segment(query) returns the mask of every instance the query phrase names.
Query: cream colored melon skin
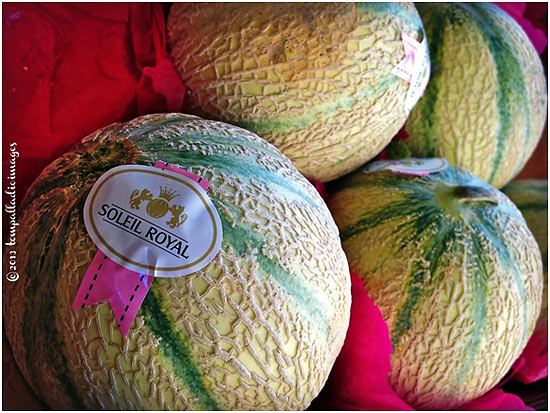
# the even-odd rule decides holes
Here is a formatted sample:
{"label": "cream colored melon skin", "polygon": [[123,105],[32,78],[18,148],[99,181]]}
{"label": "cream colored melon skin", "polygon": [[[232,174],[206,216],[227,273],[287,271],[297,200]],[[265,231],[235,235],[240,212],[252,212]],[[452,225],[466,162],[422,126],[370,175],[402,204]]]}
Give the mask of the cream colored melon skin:
{"label": "cream colored melon skin", "polygon": [[[364,287],[381,312],[388,326],[393,341],[392,368],[388,381],[399,397],[417,409],[435,410],[456,408],[485,394],[497,385],[520,355],[533,331],[540,311],[543,286],[542,258],[536,241],[519,211],[506,196],[465,171],[454,176],[452,171],[441,179],[442,172],[425,177],[407,177],[387,171],[364,173],[360,170],[343,179],[329,201],[329,207],[338,225],[350,268],[364,280]],[[475,201],[449,197],[451,185],[482,185],[499,205],[491,210],[482,200]],[[487,224],[477,218],[473,209],[487,207]],[[421,294],[408,314],[404,309],[415,294]],[[472,235],[477,230],[480,253],[472,245]],[[440,232],[446,228],[454,228],[448,235],[452,241],[445,241]],[[403,323],[410,323],[400,334]]]}
{"label": "cream colored melon skin", "polygon": [[[303,3],[183,4],[177,3],[171,9],[167,27],[172,59],[188,90],[190,110],[202,116],[240,125],[258,134],[279,148],[305,176],[322,181],[328,181],[344,175],[376,156],[404,124],[409,114],[404,102],[410,84],[389,72],[405,57],[401,36],[402,31],[421,42],[423,35],[422,23],[412,3]],[[427,63],[422,70],[429,70]]]}
{"label": "cream colored melon skin", "polygon": [[515,204],[522,213],[528,225],[536,240],[542,255],[543,264],[544,286],[542,301],[541,312],[536,325],[534,334],[540,334],[548,330],[548,271],[547,267],[548,263],[548,181],[536,179],[521,179],[512,181],[505,187],[502,190]]}
{"label": "cream colored melon skin", "polygon": [[[19,217],[18,261],[22,279],[4,288],[4,312],[6,330],[22,372],[37,394],[54,409],[175,410],[209,410],[213,404],[227,410],[303,410],[319,393],[342,346],[348,325],[351,298],[348,266],[333,219],[318,193],[277,149],[248,131],[226,124],[179,114],[148,115],[124,124],[114,124],[87,137],[81,145],[46,168],[28,194]],[[148,294],[156,297],[175,335],[188,351],[204,388],[201,396],[193,392],[173,365],[184,358],[168,356],[163,344],[173,339],[167,334],[157,334],[152,327],[162,326],[144,303],[126,336],[122,336],[107,302],[73,311],[71,307],[81,281],[97,249],[86,232],[81,210],[86,194],[100,174],[114,166],[134,163],[151,165],[160,160],[176,164],[210,181],[208,192],[226,225],[221,250],[206,268],[184,277],[155,279]],[[249,176],[250,166],[285,183],[268,185],[260,177]],[[81,402],[79,406],[62,385],[67,378]],[[228,159],[228,170],[208,159]],[[279,270],[267,271],[261,260],[271,262]],[[239,229],[246,228],[245,237],[238,238]],[[252,240],[262,239],[261,248]],[[52,189],[45,183],[58,182]],[[243,158],[250,164],[238,165]],[[285,187],[292,184],[294,192]]]}
{"label": "cream colored melon skin", "polygon": [[[440,39],[432,38],[438,45],[439,54],[433,52],[430,57],[433,65],[432,76],[424,95],[412,111],[405,127],[411,137],[405,142],[415,157],[442,157],[448,159],[451,164],[465,168],[497,188],[502,188],[519,173],[532,154],[541,138],[547,115],[547,84],[541,59],[525,32],[513,19],[496,6],[471,5],[472,9],[464,9],[460,6],[452,4],[427,4],[418,5],[426,26],[429,44],[433,26],[435,32],[438,24],[445,26]],[[505,88],[510,89],[505,96],[499,87],[499,82],[504,85],[510,75],[504,72],[510,68],[503,68],[500,74],[496,64],[497,55],[490,50],[486,36],[478,26],[487,23],[499,27],[505,35],[497,39],[505,44],[498,51],[504,56],[503,48],[509,50],[517,60],[518,68]],[[468,10],[484,8],[490,9],[490,22],[475,22]],[[440,8],[447,9],[446,15],[455,19],[454,24],[438,22],[432,17]]]}

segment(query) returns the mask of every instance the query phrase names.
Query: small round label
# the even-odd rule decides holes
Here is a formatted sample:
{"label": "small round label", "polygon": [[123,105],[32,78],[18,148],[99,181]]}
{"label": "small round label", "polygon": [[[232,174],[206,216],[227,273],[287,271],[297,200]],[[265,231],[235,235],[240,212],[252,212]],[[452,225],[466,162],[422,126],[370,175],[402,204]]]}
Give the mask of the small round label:
{"label": "small round label", "polygon": [[381,170],[389,170],[395,173],[405,174],[409,175],[426,176],[432,173],[438,172],[448,167],[449,163],[446,159],[440,158],[419,159],[415,158],[405,158],[407,159],[395,160],[386,160],[373,162],[364,168],[364,172],[373,172]]}
{"label": "small round label", "polygon": [[165,277],[175,277],[190,274],[204,267],[212,260],[219,250],[223,236],[221,223],[218,213],[204,189],[196,182],[188,177],[178,173],[147,166],[133,165],[126,165],[111,169],[101,176],[92,188],[86,200],[84,210],[84,220],[88,233],[99,249],[115,262],[128,269],[143,274]]}

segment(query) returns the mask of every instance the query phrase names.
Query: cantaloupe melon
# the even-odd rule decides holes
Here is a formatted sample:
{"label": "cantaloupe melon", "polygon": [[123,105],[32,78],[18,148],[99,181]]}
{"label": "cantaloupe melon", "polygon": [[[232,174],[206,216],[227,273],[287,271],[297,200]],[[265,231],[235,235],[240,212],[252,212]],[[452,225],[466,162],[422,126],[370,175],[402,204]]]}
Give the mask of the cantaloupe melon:
{"label": "cantaloupe melon", "polygon": [[[250,132],[234,126],[179,114],[147,115],[127,123],[113,124],[91,135],[44,170],[23,201],[19,216],[17,263],[20,280],[4,285],[3,304],[6,330],[20,368],[33,389],[52,409],[99,409],[304,410],[321,389],[344,340],[349,321],[350,299],[349,271],[332,216],[315,189],[277,149]],[[71,307],[81,280],[97,250],[86,231],[83,220],[83,204],[94,182],[110,168],[126,164],[152,165],[159,160],[177,165],[211,181],[208,193],[221,219],[224,235],[221,250],[206,267],[188,276],[155,279],[127,336],[122,336],[107,302],[75,310]]]}
{"label": "cantaloupe melon", "polygon": [[546,81],[541,61],[534,47],[521,27],[506,13],[496,6],[489,3],[416,3],[425,25],[428,40],[432,68],[430,80],[423,96],[413,110],[405,126],[410,138],[402,142],[411,150],[413,157],[444,157],[453,164],[465,168],[497,188],[501,188],[520,172],[537,145],[544,127],[547,111],[547,98]]}
{"label": "cantaloupe melon", "polygon": [[363,168],[338,181],[329,205],[338,226],[351,269],[364,280],[366,290],[380,310],[389,328],[393,350],[391,357],[392,369],[388,380],[396,392],[408,404],[421,409],[448,409],[459,406],[482,395],[498,383],[521,353],[532,333],[540,310],[543,282],[541,254],[534,238],[520,212],[505,195],[462,168],[450,166],[424,177],[399,174],[386,170],[366,173]]}
{"label": "cantaloupe melon", "polygon": [[[405,122],[411,110],[404,104],[410,84],[390,72],[405,58],[402,32],[419,42],[424,39],[422,23],[413,3],[235,3],[185,4],[177,3],[172,6],[167,23],[168,39],[172,58],[189,94],[189,110],[204,117],[221,120],[241,126],[258,134],[272,143],[288,156],[305,176],[323,181],[332,180],[356,168],[377,155],[388,143]],[[429,66],[428,61],[418,58],[421,71],[426,72]]]}

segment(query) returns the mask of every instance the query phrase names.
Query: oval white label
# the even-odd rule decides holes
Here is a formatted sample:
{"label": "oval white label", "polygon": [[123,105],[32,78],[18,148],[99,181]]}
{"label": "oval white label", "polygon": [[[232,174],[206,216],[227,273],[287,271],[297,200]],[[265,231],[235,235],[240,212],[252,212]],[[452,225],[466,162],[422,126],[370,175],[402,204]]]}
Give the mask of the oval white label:
{"label": "oval white label", "polygon": [[413,158],[405,158],[407,159],[395,160],[390,160],[376,161],[369,164],[364,168],[363,172],[373,172],[381,170],[389,170],[396,173],[406,174],[411,175],[426,176],[432,173],[440,171],[448,167],[449,163],[446,159],[440,158],[419,159]]}
{"label": "oval white label", "polygon": [[147,166],[133,165],[124,165],[110,170],[101,176],[92,188],[86,200],[84,210],[84,222],[90,236],[94,242],[107,256],[120,265],[138,273],[163,277],[175,277],[190,274],[204,267],[212,260],[219,250],[223,236],[221,222],[217,211],[203,188],[190,178],[178,173]]}

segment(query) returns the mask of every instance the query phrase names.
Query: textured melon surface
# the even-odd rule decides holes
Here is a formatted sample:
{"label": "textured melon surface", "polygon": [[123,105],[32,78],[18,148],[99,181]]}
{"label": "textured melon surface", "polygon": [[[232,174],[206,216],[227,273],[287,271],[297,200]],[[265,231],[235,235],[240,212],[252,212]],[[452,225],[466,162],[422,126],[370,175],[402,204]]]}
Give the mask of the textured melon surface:
{"label": "textured melon surface", "polygon": [[444,409],[456,407],[483,394],[499,382],[522,351],[533,330],[540,309],[543,284],[541,256],[535,240],[519,211],[507,197],[467,171],[451,166],[427,177],[416,177],[384,171],[364,173],[362,169],[338,181],[329,205],[338,226],[351,269],[364,280],[366,290],[379,308],[389,328],[393,349],[389,381],[399,396],[413,407],[425,409]]}
{"label": "textured melon surface", "polygon": [[[342,345],[349,321],[350,285],[347,262],[338,237],[337,227],[319,194],[278,150],[252,133],[230,125],[177,114],[144,116],[127,123],[111,125],[85,138],[79,145],[45,169],[23,201],[19,218],[18,261],[21,279],[4,287],[4,322],[18,363],[35,392],[54,409],[248,409],[304,409],[319,392]],[[211,181],[208,193],[221,217],[224,237],[221,250],[207,267],[183,278],[156,278],[127,336],[122,337],[107,302],[74,311],[70,307],[86,270],[97,249],[85,231],[82,215],[83,203],[94,182],[110,168],[125,164],[153,165],[158,159],[175,164]]]}
{"label": "textured melon surface", "polygon": [[404,105],[409,84],[389,72],[405,57],[401,36],[402,31],[421,42],[424,36],[421,20],[412,3],[244,3],[182,4],[176,3],[170,11],[167,29],[172,58],[190,94],[191,111],[206,117],[225,121],[247,128],[271,142],[287,155],[304,175],[323,181],[334,179],[358,167],[378,154],[401,127],[409,114]]}
{"label": "textured melon surface", "polygon": [[540,249],[543,261],[544,281],[544,288],[541,312],[536,325],[534,334],[548,330],[548,274],[547,270],[548,260],[548,180],[524,179],[510,182],[502,191],[509,197],[520,210],[535,238]]}
{"label": "textured melon surface", "polygon": [[424,95],[412,111],[405,127],[410,136],[406,143],[415,157],[446,157],[452,164],[465,168],[499,189],[518,174],[534,150],[543,130],[547,111],[546,83],[543,66],[535,49],[519,25],[503,11],[489,3],[417,3],[418,10],[425,25],[432,67],[430,80]]}

